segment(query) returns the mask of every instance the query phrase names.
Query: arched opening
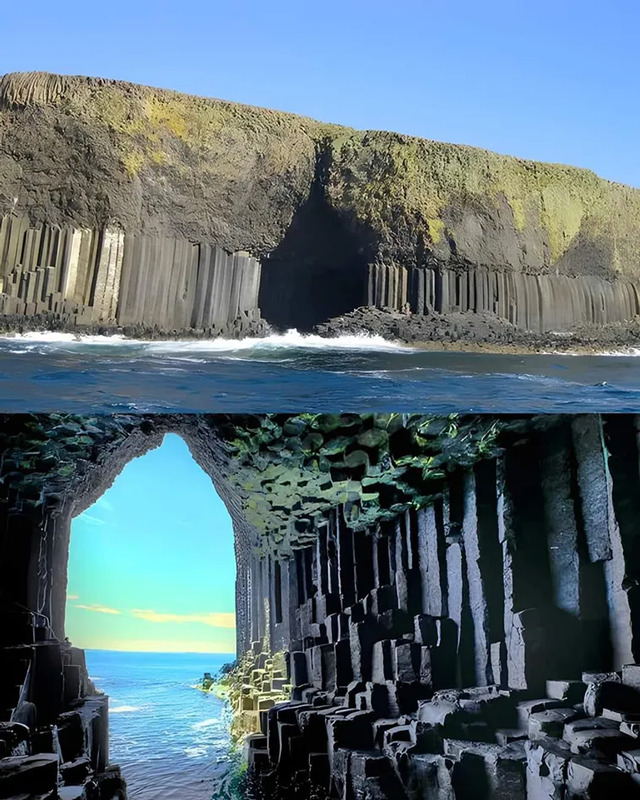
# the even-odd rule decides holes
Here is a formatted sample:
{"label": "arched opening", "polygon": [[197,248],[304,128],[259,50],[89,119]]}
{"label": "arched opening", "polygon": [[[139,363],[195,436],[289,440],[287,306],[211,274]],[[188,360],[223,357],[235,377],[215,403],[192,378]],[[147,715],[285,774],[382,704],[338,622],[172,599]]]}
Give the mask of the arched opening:
{"label": "arched opening", "polygon": [[325,201],[320,184],[316,183],[307,201],[298,209],[282,242],[262,265],[259,305],[263,317],[271,324],[281,329],[297,328],[300,332],[309,332],[317,324],[367,304],[368,270],[367,259],[363,249],[338,215]]}
{"label": "arched opening", "polygon": [[111,758],[121,766],[129,787],[129,797],[152,800],[165,792],[169,783],[183,797],[210,799],[216,766],[229,749],[228,721],[224,702],[214,695],[200,692],[194,687],[206,671],[213,674],[235,658],[235,558],[231,518],[208,476],[194,460],[184,439],[169,432],[158,447],[128,462],[111,486],[96,502],[72,520],[69,553],[65,632],[74,644],[85,649],[88,671],[97,688],[109,695],[110,743]]}

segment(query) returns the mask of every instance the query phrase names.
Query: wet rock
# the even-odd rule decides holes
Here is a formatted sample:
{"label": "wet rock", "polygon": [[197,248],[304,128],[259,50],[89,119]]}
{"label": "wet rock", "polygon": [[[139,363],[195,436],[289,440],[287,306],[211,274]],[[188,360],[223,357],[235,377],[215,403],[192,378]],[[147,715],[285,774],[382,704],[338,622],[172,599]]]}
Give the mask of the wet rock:
{"label": "wet rock", "polygon": [[10,798],[14,795],[42,793],[55,789],[58,779],[58,756],[53,754],[39,754],[34,756],[20,757],[11,757],[0,759],[0,797]]}
{"label": "wet rock", "polygon": [[516,706],[517,719],[521,727],[528,728],[529,720],[532,714],[542,712],[551,709],[561,708],[566,704],[561,701],[548,698],[541,698],[541,699],[521,701]]}
{"label": "wet rock", "polygon": [[636,690],[640,691],[640,665],[634,664],[631,664],[622,666],[622,675],[621,680],[623,684]]}
{"label": "wet rock", "polygon": [[528,800],[564,800],[568,765],[572,756],[571,750],[568,744],[560,740],[550,739],[540,739],[534,742],[528,741],[524,744],[526,756],[526,774],[527,796]]}
{"label": "wet rock", "polygon": [[89,758],[81,757],[71,762],[67,762],[60,765],[59,770],[65,784],[78,784],[88,777],[91,771],[91,764]]}
{"label": "wet rock", "polygon": [[597,717],[573,721],[566,724],[564,728],[563,738],[570,746],[572,753],[579,755],[588,755],[594,750],[604,756],[613,757],[624,748],[633,748],[634,740],[620,732],[619,723],[602,717]]}
{"label": "wet rock", "polygon": [[604,680],[588,682],[584,698],[584,709],[589,716],[596,717],[602,714],[604,708],[640,714],[640,692],[635,688],[616,681]]}
{"label": "wet rock", "polygon": [[352,755],[349,766],[349,780],[353,797],[362,798],[369,800],[382,800],[394,796],[402,796],[402,786],[388,759],[383,754],[354,752]]}
{"label": "wet rock", "polygon": [[564,701],[571,705],[583,702],[586,689],[586,685],[581,681],[569,680],[546,680],[546,693],[549,698]]}
{"label": "wet rock", "polygon": [[598,760],[577,757],[571,759],[568,765],[567,774],[567,789],[569,797],[583,800],[608,800],[612,797],[636,798],[640,797],[640,786],[615,766],[611,764],[605,764]]}
{"label": "wet rock", "polygon": [[529,717],[528,726],[528,732],[529,738],[533,740],[548,736],[555,738],[562,738],[565,724],[574,720],[580,715],[574,709],[568,709],[556,708],[532,713]]}

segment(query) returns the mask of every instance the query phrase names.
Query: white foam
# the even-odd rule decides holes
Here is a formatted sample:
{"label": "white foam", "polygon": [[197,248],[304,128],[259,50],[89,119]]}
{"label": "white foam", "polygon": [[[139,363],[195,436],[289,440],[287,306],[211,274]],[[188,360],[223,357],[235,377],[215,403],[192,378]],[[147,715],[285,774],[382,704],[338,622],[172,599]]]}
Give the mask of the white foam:
{"label": "white foam", "polygon": [[640,356],[640,348],[623,348],[619,350],[588,352],[578,350],[572,351],[550,351],[541,353],[541,355],[566,356],[575,357],[588,357],[592,356],[599,357],[636,357]]}
{"label": "white foam", "polygon": [[31,332],[10,334],[0,337],[0,340],[5,340],[13,342],[22,342],[40,344],[66,344],[70,343],[87,344],[111,344],[128,343],[134,341],[118,334],[108,336],[92,335],[83,335],[72,333],[45,331]]}
{"label": "white foam", "polygon": [[339,336],[328,338],[313,334],[301,334],[294,328],[283,334],[275,334],[260,338],[247,338],[238,340],[224,339],[165,341],[148,343],[147,349],[152,353],[170,353],[178,351],[182,353],[232,352],[269,349],[360,350],[395,351],[412,349],[407,345],[387,340],[381,336],[365,334]]}
{"label": "white foam", "polygon": [[114,713],[130,713],[139,711],[143,710],[141,706],[124,705],[117,707],[110,707],[109,711],[113,714]]}
{"label": "white foam", "polygon": [[202,730],[207,728],[212,727],[220,723],[220,719],[218,717],[212,718],[196,723],[192,726],[193,730]]}
{"label": "white foam", "polygon": [[162,340],[158,341],[129,339],[121,335],[104,336],[54,332],[31,332],[0,337],[0,341],[4,340],[13,344],[81,346],[130,346],[139,348],[151,354],[165,355],[190,353],[197,354],[234,352],[256,350],[290,349],[384,351],[393,352],[414,350],[410,346],[402,343],[388,340],[381,336],[364,333],[331,337],[324,337],[314,334],[301,334],[294,328],[282,334],[273,334],[265,337],[247,338],[238,340],[221,338],[210,339]]}
{"label": "white foam", "polygon": [[195,747],[189,747],[184,750],[185,755],[190,758],[195,758],[203,756],[207,754],[207,748],[202,747],[193,746]]}

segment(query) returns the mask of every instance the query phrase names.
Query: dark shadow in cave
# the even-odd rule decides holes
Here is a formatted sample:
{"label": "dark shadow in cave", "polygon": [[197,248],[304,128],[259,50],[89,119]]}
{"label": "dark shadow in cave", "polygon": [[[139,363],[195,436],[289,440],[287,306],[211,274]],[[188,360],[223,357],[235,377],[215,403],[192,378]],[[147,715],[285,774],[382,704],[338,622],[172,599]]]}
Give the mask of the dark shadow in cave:
{"label": "dark shadow in cave", "polygon": [[290,226],[282,242],[263,263],[259,299],[262,316],[275,327],[281,329],[295,328],[303,332],[310,332],[316,324],[350,311],[367,303],[368,268],[364,248],[359,245],[354,234],[349,231],[336,212],[325,201],[320,181],[315,180],[309,197],[295,213]]}

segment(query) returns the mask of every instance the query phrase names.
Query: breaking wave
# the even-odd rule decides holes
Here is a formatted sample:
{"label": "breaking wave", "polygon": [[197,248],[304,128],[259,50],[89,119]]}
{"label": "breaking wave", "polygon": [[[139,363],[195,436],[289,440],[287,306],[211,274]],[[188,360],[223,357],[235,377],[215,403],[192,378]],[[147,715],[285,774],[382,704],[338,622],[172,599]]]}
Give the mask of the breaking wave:
{"label": "breaking wave", "polygon": [[[394,352],[415,350],[410,345],[386,339],[379,335],[365,333],[332,337],[323,337],[316,334],[303,334],[292,328],[285,333],[234,340],[222,338],[205,339],[149,340],[131,339],[121,335],[102,336],[57,332],[32,332],[2,336],[0,340],[15,346],[22,346],[26,352],[37,346],[90,348],[95,347],[122,347],[157,355],[169,356],[179,353],[215,354],[231,352],[282,349],[345,350]],[[15,349],[11,352],[24,352]]]}

